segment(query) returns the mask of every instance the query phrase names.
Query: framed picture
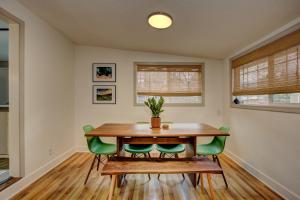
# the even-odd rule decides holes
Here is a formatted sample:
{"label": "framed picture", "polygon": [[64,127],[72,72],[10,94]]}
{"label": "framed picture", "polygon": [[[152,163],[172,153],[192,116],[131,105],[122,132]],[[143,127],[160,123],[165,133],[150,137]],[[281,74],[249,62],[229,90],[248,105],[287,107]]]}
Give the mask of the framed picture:
{"label": "framed picture", "polygon": [[92,67],[93,73],[93,82],[116,82],[116,63],[93,63]]}
{"label": "framed picture", "polygon": [[116,86],[114,85],[93,85],[93,104],[116,104]]}

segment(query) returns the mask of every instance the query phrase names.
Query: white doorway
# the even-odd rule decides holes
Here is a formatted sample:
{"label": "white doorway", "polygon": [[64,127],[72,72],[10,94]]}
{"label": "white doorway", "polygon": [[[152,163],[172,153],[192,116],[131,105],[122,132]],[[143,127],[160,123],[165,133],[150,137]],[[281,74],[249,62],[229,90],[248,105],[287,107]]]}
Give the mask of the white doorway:
{"label": "white doorway", "polygon": [[[23,71],[24,28],[24,23],[20,20],[1,8],[0,9],[0,30],[5,31],[6,39],[2,41],[8,46],[3,45],[3,49],[0,42],[0,49],[2,53],[0,53],[0,109],[0,177],[0,184],[12,177],[20,177],[24,176],[24,169],[23,124],[23,76],[22,69]],[[1,170],[1,162],[2,166],[3,170]]]}
{"label": "white doorway", "polygon": [[9,72],[8,65],[8,48],[9,38],[8,40],[9,33],[8,24],[4,21],[0,20],[0,183],[2,183],[9,179],[9,165],[8,142],[8,126],[9,104]]}

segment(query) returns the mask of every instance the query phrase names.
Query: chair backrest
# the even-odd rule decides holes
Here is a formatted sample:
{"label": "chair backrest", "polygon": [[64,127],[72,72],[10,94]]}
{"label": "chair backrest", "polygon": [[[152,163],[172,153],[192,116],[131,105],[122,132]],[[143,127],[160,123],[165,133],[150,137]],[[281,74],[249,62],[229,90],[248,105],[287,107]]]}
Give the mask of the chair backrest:
{"label": "chair backrest", "polygon": [[[221,150],[221,154],[224,151],[225,145],[226,140],[227,136],[217,136],[213,139],[212,143],[219,147]],[[220,127],[219,130],[227,133],[231,130],[230,129],[229,127]]]}
{"label": "chair backrest", "polygon": [[[102,142],[99,137],[89,136],[85,136],[86,138],[88,147],[91,152],[92,147],[96,144],[101,144]],[[92,131],[93,129],[94,131],[94,127],[90,125],[86,125],[82,127],[84,128],[83,129],[85,134]]]}

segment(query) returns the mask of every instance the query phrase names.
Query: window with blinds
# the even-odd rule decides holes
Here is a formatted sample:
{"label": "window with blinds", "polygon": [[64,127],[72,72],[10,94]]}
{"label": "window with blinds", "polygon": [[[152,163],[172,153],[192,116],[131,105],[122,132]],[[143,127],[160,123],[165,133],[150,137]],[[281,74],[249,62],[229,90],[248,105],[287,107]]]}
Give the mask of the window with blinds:
{"label": "window with blinds", "polygon": [[261,104],[265,105],[274,104],[295,104],[300,105],[300,29],[290,34],[271,43],[232,61],[232,76],[233,78],[232,83],[233,87],[232,88],[233,102],[236,104]]}
{"label": "window with blinds", "polygon": [[195,65],[185,64],[146,64],[136,64],[136,103],[141,104],[149,97],[158,97],[163,96],[167,104],[201,104],[202,102],[203,75],[202,74],[203,66],[200,64]]}

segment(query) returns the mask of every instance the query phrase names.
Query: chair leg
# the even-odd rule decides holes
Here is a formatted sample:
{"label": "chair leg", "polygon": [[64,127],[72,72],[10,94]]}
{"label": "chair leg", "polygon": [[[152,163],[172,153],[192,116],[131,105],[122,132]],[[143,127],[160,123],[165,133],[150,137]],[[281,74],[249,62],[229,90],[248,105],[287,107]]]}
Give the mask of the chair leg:
{"label": "chair leg", "polygon": [[182,175],[184,181],[185,179],[184,173],[183,172]]}
{"label": "chair leg", "polygon": [[89,170],[87,176],[84,183],[85,186],[87,182],[92,169],[93,169],[94,164],[97,157],[97,155],[95,155]]}
{"label": "chair leg", "polygon": [[148,153],[148,157],[151,158],[151,156],[149,152]]}
{"label": "chair leg", "polygon": [[[222,176],[226,186],[226,188],[228,188],[228,184],[223,171],[222,172]],[[222,167],[219,160],[218,156],[215,156],[216,159],[219,166],[222,168]]]}
{"label": "chair leg", "polygon": [[216,160],[215,155],[212,155],[213,161],[214,163]]}
{"label": "chair leg", "polygon": [[101,155],[98,155],[98,159],[97,168],[97,172],[99,170],[99,166],[101,159]]}
{"label": "chair leg", "polygon": [[200,179],[200,173],[198,174],[197,185],[199,185]]}
{"label": "chair leg", "polygon": [[215,198],[213,189],[211,181],[211,176],[208,172],[207,177],[208,183],[210,194],[212,200],[215,200]]}
{"label": "chair leg", "polygon": [[116,175],[113,175],[112,178],[110,188],[108,199],[108,200],[112,200],[115,187],[116,179]]}

